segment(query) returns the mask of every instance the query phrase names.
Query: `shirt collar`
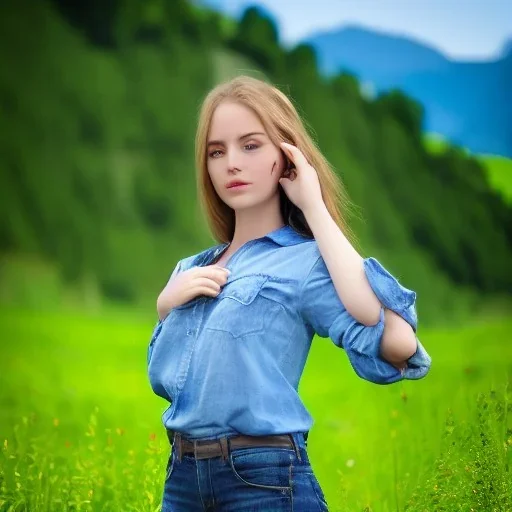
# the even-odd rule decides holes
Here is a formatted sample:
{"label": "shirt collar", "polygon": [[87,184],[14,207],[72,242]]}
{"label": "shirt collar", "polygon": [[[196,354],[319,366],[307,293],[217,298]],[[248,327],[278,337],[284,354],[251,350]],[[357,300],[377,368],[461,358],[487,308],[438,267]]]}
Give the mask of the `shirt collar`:
{"label": "shirt collar", "polygon": [[[267,238],[271,240],[275,243],[281,246],[290,246],[312,240],[310,238],[302,235],[289,225],[284,225],[282,227],[268,233],[260,238]],[[198,256],[199,262],[194,263],[201,265],[207,264],[215,259],[217,255],[223,251],[230,243],[222,243],[215,246]]]}
{"label": "shirt collar", "polygon": [[[289,225],[285,225],[273,231],[272,231],[261,237],[262,239],[267,238],[271,240],[277,244],[283,246],[290,246],[305,242],[312,239],[301,234]],[[222,243],[214,247],[219,253],[223,249],[229,245],[229,243]]]}
{"label": "shirt collar", "polygon": [[289,246],[294,245],[305,242],[311,240],[311,239],[301,234],[289,225],[285,225],[265,235],[263,238],[268,238],[278,244],[282,246]]}

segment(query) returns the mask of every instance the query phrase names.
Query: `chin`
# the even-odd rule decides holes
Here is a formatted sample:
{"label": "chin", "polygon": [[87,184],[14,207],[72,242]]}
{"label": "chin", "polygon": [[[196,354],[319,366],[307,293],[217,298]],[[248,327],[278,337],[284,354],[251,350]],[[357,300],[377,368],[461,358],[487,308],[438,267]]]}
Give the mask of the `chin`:
{"label": "chin", "polygon": [[253,208],[263,203],[265,200],[260,198],[248,197],[239,197],[237,198],[230,198],[224,202],[231,208],[235,210],[239,210]]}
{"label": "chin", "polygon": [[234,210],[239,210],[251,208],[260,204],[260,202],[252,200],[243,199],[239,200],[234,200],[233,202],[232,198],[229,202],[225,200],[225,202],[228,206]]}

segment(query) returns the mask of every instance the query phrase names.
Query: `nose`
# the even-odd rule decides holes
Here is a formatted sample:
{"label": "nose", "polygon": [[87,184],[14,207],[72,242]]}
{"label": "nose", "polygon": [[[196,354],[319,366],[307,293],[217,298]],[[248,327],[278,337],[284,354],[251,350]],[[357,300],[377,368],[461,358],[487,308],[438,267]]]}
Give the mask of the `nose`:
{"label": "nose", "polygon": [[232,173],[234,172],[238,172],[240,169],[240,159],[236,152],[232,151],[227,154],[227,158],[228,172]]}

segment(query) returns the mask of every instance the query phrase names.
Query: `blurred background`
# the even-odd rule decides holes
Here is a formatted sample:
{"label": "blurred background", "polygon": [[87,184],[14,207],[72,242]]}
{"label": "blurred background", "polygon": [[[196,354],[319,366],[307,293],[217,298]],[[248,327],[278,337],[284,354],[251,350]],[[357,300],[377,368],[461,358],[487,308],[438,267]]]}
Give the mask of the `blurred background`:
{"label": "blurred background", "polygon": [[[128,0],[6,0],[0,4],[0,438],[0,510],[158,510],[169,448],[159,418],[167,404],[153,395],[146,377],[146,350],[156,318],[156,299],[178,260],[215,244],[197,202],[194,162],[194,138],[199,106],[206,93],[219,82],[243,73],[270,81],[291,97],[320,147],[339,174],[358,210],[351,221],[365,257],[375,256],[407,287],[417,292],[418,335],[433,358],[432,370],[424,380],[381,387],[358,379],[342,352],[325,339],[315,340],[299,392],[316,421],[310,437],[312,458],[332,510],[470,510],[510,510],[512,430],[511,383],[512,198],[512,4],[503,1],[367,0],[358,1]],[[323,439],[331,440],[334,446],[325,453]],[[372,403],[360,411],[361,400]]]}

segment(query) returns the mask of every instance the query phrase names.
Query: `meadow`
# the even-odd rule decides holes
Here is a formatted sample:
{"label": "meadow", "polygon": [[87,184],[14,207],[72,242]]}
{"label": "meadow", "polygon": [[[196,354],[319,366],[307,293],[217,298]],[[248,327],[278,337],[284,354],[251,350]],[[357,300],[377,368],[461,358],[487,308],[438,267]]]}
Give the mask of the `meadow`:
{"label": "meadow", "polygon": [[[512,159],[477,154],[487,173],[476,172],[468,151],[459,148],[440,158],[425,158],[456,148],[436,134],[426,134],[424,148],[419,142],[425,125],[416,100],[396,91],[369,100],[358,77],[344,71],[326,82],[315,55],[306,45],[284,48],[272,19],[252,8],[238,21],[195,6],[195,2],[96,2],[90,16],[82,3],[8,1],[0,3],[0,54],[3,64],[0,84],[2,151],[0,155],[0,500],[0,511],[158,512],[170,448],[160,418],[168,404],[153,394],[146,375],[147,348],[157,314],[107,306],[108,300],[154,310],[154,296],[178,260],[214,243],[199,206],[193,156],[197,106],[213,85],[242,73],[272,81],[290,96],[356,205],[354,228],[366,253],[377,257],[421,298],[419,336],[434,361],[427,378],[381,386],[357,378],[344,352],[327,339],[315,338],[299,391],[315,421],[308,442],[312,463],[333,512],[512,511],[512,378],[510,240],[507,229],[512,212]],[[497,189],[506,203],[487,192]]]}
{"label": "meadow", "polygon": [[[378,386],[356,377],[343,351],[326,339],[315,337],[299,392],[315,420],[308,442],[311,461],[332,511],[512,511],[512,479],[509,471],[512,460],[512,368],[511,321],[490,318],[465,327],[429,330],[419,328],[418,335],[434,360],[430,373],[422,380]],[[2,331],[0,389],[0,511],[155,511],[159,510],[169,446],[160,418],[167,403],[153,394],[146,377],[146,350],[154,320],[128,311],[97,315],[3,308],[0,313]]]}

